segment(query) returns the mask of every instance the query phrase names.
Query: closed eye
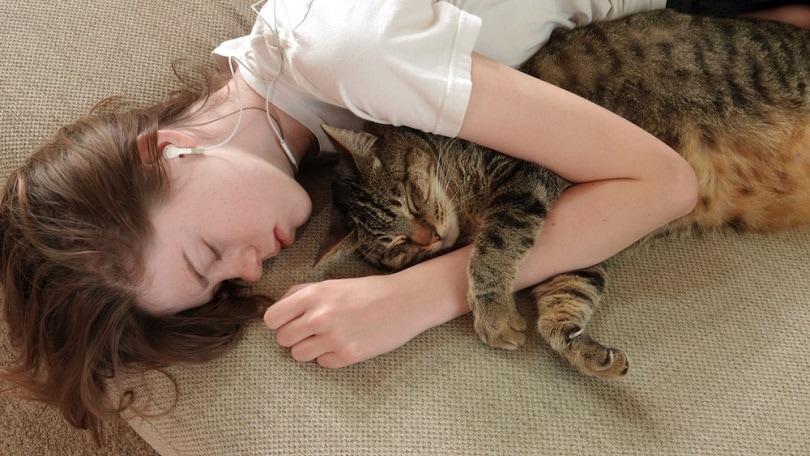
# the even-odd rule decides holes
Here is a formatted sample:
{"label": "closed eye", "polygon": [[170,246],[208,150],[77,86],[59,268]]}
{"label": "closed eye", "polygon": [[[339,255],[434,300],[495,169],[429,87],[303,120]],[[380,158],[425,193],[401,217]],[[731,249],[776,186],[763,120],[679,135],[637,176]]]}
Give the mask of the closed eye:
{"label": "closed eye", "polygon": [[[214,262],[222,260],[222,255],[220,250],[208,242],[204,238],[203,241],[206,246],[207,246],[214,255],[215,259]],[[221,287],[223,282],[219,282],[213,287],[210,300],[214,297]]]}
{"label": "closed eye", "polygon": [[222,260],[222,256],[220,251],[212,245],[205,240],[203,238],[203,241],[208,248],[213,252],[217,261]]}
{"label": "closed eye", "polygon": [[405,198],[406,202],[406,207],[412,216],[417,218],[421,216],[420,212],[419,211],[415,206],[412,199],[409,195],[406,194]]}

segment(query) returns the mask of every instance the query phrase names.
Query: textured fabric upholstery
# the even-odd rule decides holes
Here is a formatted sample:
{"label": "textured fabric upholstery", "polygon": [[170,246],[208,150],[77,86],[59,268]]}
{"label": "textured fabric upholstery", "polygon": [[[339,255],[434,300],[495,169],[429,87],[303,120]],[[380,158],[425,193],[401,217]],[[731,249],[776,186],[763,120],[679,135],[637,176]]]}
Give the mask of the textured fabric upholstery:
{"label": "textured fabric upholstery", "polygon": [[[598,339],[626,350],[632,363],[629,375],[616,383],[585,378],[566,365],[533,333],[524,348],[511,353],[483,345],[473,331],[470,314],[425,332],[398,350],[348,368],[330,370],[313,363],[297,363],[259,322],[252,324],[242,342],[224,357],[202,365],[177,365],[170,369],[181,387],[178,406],[164,417],[132,421],[132,427],[162,455],[335,454],[516,454],[809,454],[810,366],[810,294],[808,290],[810,230],[763,236],[751,235],[657,242],[647,250],[629,249],[611,259],[607,299],[590,328]],[[175,83],[168,62],[183,55],[201,63],[221,40],[247,32],[254,20],[247,1],[128,1],[74,0],[62,2],[4,2],[0,9],[0,62],[0,170],[2,178],[59,125],[79,115],[96,100],[119,92],[152,101]],[[292,283],[319,279],[309,268],[328,220],[328,168],[305,169],[300,178],[314,196],[314,216],[295,246],[273,261],[256,290],[279,295]],[[158,375],[149,375],[154,411],[170,398],[170,383]],[[331,271],[332,276],[352,276],[372,272],[357,262],[344,262]],[[525,300],[520,310],[530,317],[537,313]]]}

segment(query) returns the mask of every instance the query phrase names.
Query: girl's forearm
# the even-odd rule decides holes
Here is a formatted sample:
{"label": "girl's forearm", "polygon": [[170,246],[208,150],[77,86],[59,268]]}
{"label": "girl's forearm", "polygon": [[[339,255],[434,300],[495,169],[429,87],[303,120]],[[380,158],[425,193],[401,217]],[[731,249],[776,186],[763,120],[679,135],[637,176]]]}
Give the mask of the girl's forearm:
{"label": "girl's forearm", "polygon": [[739,16],[759,19],[770,20],[790,23],[799,27],[806,28],[810,28],[810,6],[804,5],[797,1],[795,4],[760,10],[754,12],[742,14]]}
{"label": "girl's forearm", "polygon": [[[669,190],[655,183],[628,179],[615,179],[578,184],[568,188],[549,212],[543,227],[536,238],[535,243],[519,266],[513,287],[516,291],[541,282],[555,275],[597,264],[613,256],[654,230],[689,212],[692,207],[675,209],[666,200]],[[402,287],[412,290],[414,311],[422,314],[423,331],[453,319],[470,311],[467,301],[467,269],[472,247],[467,246],[396,273]]]}

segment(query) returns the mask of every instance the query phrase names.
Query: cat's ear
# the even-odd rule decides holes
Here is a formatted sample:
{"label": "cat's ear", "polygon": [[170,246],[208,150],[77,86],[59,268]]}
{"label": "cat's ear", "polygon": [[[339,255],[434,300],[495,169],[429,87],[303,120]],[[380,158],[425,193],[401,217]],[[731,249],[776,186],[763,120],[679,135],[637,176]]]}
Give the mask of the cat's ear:
{"label": "cat's ear", "polygon": [[353,253],[359,244],[356,230],[347,230],[344,226],[334,214],[326,237],[319,249],[312,267],[316,267],[334,258],[348,254]]}
{"label": "cat's ear", "polygon": [[343,153],[349,156],[362,176],[367,176],[376,171],[383,165],[374,152],[374,145],[378,138],[375,136],[366,132],[346,130],[324,124],[320,125],[330,138],[338,151]]}
{"label": "cat's ear", "polygon": [[340,237],[339,236],[328,238],[320,248],[317,256],[313,264],[313,267],[317,267],[334,258],[341,257],[347,254],[353,253],[356,249],[358,244],[356,231],[353,230]]}

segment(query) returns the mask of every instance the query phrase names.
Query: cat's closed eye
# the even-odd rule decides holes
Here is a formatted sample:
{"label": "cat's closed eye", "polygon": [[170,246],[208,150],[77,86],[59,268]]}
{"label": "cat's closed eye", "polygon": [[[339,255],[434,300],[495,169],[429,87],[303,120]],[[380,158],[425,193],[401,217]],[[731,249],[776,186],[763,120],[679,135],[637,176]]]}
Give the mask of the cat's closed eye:
{"label": "cat's closed eye", "polygon": [[418,218],[422,217],[422,213],[419,206],[415,204],[413,196],[412,197],[410,193],[406,193],[405,198],[406,203],[406,207],[409,212],[414,218]]}

